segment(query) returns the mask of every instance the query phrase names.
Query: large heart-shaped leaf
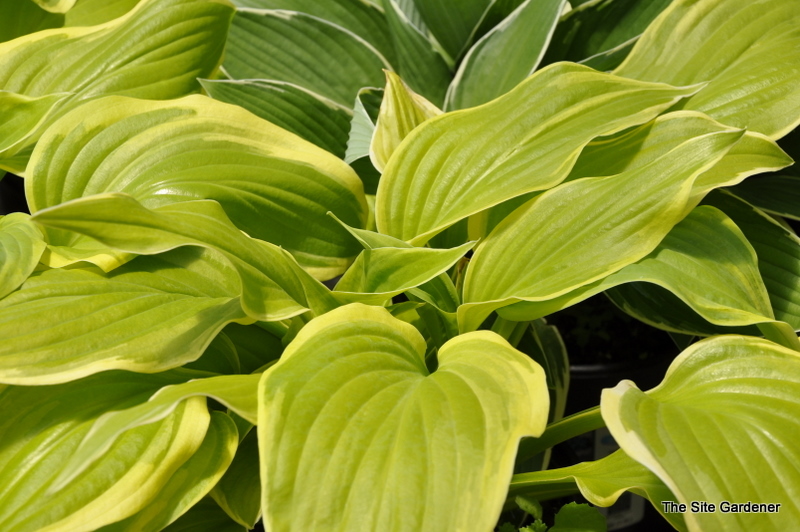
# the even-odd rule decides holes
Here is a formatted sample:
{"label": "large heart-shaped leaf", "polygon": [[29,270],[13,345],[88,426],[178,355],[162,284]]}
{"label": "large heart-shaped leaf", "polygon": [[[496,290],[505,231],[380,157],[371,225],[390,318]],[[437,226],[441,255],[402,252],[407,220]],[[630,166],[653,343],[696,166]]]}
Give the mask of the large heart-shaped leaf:
{"label": "large heart-shaped leaf", "polygon": [[[357,249],[348,234],[325,214],[331,210],[352,226],[364,227],[367,210],[361,182],[348,166],[327,152],[235,106],[224,104],[202,96],[191,96],[177,101],[155,102],[115,97],[90,102],[70,113],[47,130],[31,159],[26,189],[32,212],[80,197],[105,192],[127,192],[148,206],[205,198],[218,200],[234,223],[251,236],[275,243],[291,251],[312,274],[326,279],[342,273]],[[74,234],[52,238],[50,244],[73,245]]]}
{"label": "large heart-shaped leaf", "polygon": [[800,124],[800,12],[795,0],[676,0],[649,26],[623,64],[615,70],[615,74],[642,80],[663,82],[677,85],[710,82],[703,90],[682,104],[683,108],[702,111],[724,123],[762,133],[774,139],[781,137]]}
{"label": "large heart-shaped leaf", "polygon": [[[220,61],[233,8],[226,0],[144,0],[130,13],[105,25],[89,27],[56,29],[37,33],[0,44],[0,90],[32,97],[40,97],[62,93],[72,93],[70,100],[59,107],[56,116],[75,106],[82,100],[109,94],[162,99],[175,98],[200,90],[196,77],[209,77]],[[32,129],[25,135],[25,141],[1,152],[0,157],[7,158],[19,154],[23,156],[36,139],[36,130]],[[24,157],[22,161],[6,168],[18,173],[25,172]]]}
{"label": "large heart-shaped leaf", "polygon": [[478,108],[443,115],[432,119],[413,131],[394,153],[386,168],[378,189],[376,204],[377,227],[382,232],[419,245],[461,219],[523,194],[552,187],[565,178],[583,147],[598,135],[606,135],[650,120],[681,98],[697,90],[636,82],[597,72],[578,65],[561,63],[541,70],[506,95]]}
{"label": "large heart-shaped leaf", "polygon": [[490,311],[520,300],[547,300],[560,296],[600,279],[646,256],[685,215],[693,184],[699,175],[713,167],[743,135],[742,131],[722,130],[692,138],[647,165],[609,177],[587,178],[571,181],[542,194],[521,207],[497,226],[475,253],[466,274],[464,285],[464,302],[472,305],[459,307],[459,324],[466,330],[474,330]]}
{"label": "large heart-shaped leaf", "polygon": [[133,253],[153,255],[184,246],[199,246],[221,254],[234,269],[239,277],[242,309],[254,320],[275,321],[293,317],[309,309],[321,313],[338,306],[326,288],[300,268],[287,252],[271,244],[250,238],[237,229],[229,220],[218,203],[205,200],[166,205],[155,210],[146,209],[131,197],[121,194],[106,194],[75,200],[36,213],[34,219],[42,225],[73,231],[88,236],[116,249]]}
{"label": "large heart-shaped leaf", "polygon": [[0,383],[43,384],[63,382],[109,369],[125,369],[151,373],[179,366],[198,358],[223,326],[231,321],[247,319],[238,297],[241,290],[235,271],[224,259],[213,252],[186,248],[156,257],[142,257],[108,275],[96,269],[49,270],[32,275],[19,290],[0,301]]}
{"label": "large heart-shaped leaf", "polygon": [[386,19],[379,7],[369,0],[232,0],[237,7],[277,10],[284,10],[300,12],[331,22],[359,36],[371,44],[386,58],[393,64],[395,59],[395,53],[392,43]]}
{"label": "large heart-shaped leaf", "polygon": [[430,375],[424,363],[426,343],[414,327],[392,317],[385,309],[355,304],[335,310],[310,322],[290,344],[278,364],[264,374],[259,391],[260,404],[258,434],[261,451],[261,472],[266,528],[274,530],[394,530],[398,531],[487,530],[495,523],[505,497],[519,438],[525,434],[540,435],[547,421],[548,400],[544,374],[540,367],[497,335],[486,330],[454,338],[439,350],[439,369]]}
{"label": "large heart-shaped leaf", "polygon": [[[510,15],[481,38],[467,53],[460,65],[455,78],[448,91],[447,109],[462,109],[483,104],[509,91],[535,71],[544,54],[564,6],[564,0],[526,0]],[[498,68],[498,64],[502,64],[503,68]]]}
{"label": "large heart-shaped leaf", "polygon": [[0,392],[0,408],[4,413],[0,425],[0,528],[22,532],[48,530],[91,531],[139,512],[155,499],[173,475],[200,447],[209,426],[209,414],[203,398],[190,399],[162,421],[127,431],[93,467],[59,490],[52,490],[53,481],[96,418],[107,410],[129,406],[145,400],[155,389],[169,382],[180,382],[178,375],[145,376],[116,371],[57,386],[5,387]]}
{"label": "large heart-shaped leaf", "polygon": [[224,69],[234,79],[266,79],[290,82],[305,88],[347,107],[351,107],[356,94],[361,87],[382,85],[382,69],[391,68],[386,59],[370,44],[352,32],[325,20],[298,12],[278,10],[259,10],[244,8],[238,10],[232,25],[227,45]]}
{"label": "large heart-shaped leaf", "polygon": [[[796,441],[800,435],[800,424],[794,414],[800,405],[800,354],[757,337],[723,336],[701,342],[684,351],[672,364],[662,384],[646,393],[640,392],[631,381],[624,381],[615,388],[603,392],[601,406],[603,418],[615,439],[626,453],[655,473],[672,490],[679,502],[704,501],[716,505],[713,513],[684,513],[689,530],[791,530],[800,519],[800,506],[795,495],[800,478],[797,466],[800,454]],[[730,510],[746,503],[772,505],[772,511],[765,507],[755,511]]]}
{"label": "large heart-shaped leaf", "polygon": [[28,214],[20,213],[13,213],[6,216],[0,216],[0,300],[19,287],[30,275],[35,269],[46,246],[41,232],[36,225],[30,222]]}

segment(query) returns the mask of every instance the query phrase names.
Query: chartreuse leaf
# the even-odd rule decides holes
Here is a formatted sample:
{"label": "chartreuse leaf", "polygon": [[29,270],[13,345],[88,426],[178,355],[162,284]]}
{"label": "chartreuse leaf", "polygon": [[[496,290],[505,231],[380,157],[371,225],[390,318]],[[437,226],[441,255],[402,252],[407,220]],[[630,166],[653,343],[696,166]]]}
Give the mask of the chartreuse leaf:
{"label": "chartreuse leaf", "polygon": [[50,113],[54,105],[68,97],[69,94],[59,93],[35,97],[30,97],[6,91],[0,91],[0,112],[6,118],[3,129],[0,133],[0,154],[6,154],[4,160],[0,161],[0,168],[11,171],[15,171],[20,167],[24,169],[28,155],[17,157],[10,156],[20,144],[24,144],[31,133],[43,124]]}
{"label": "chartreuse leaf", "polygon": [[212,530],[215,532],[247,532],[248,529],[235,522],[210,498],[204,498],[176,521],[163,530],[166,532],[205,532]]}
{"label": "chartreuse leaf", "polygon": [[[199,90],[198,77],[209,77],[219,63],[233,10],[227,0],[143,0],[133,11],[107,24],[89,27],[56,29],[40,32],[0,44],[0,90],[36,98],[72,92],[70,99],[51,112],[50,116],[62,114],[83,100],[109,94],[158,99],[171,99]],[[38,129],[33,128],[12,147],[4,146],[0,155],[4,159],[18,155],[23,158],[36,139]],[[21,173],[26,167],[21,161],[5,168]],[[16,117],[10,113],[6,119],[16,121]],[[21,112],[29,113],[24,106]]]}
{"label": "chartreuse leaf", "polygon": [[414,129],[428,119],[441,114],[443,112],[426,99],[412,91],[399,76],[386,70],[387,82],[377,121],[370,145],[370,157],[376,169],[382,172],[388,159],[407,135]]}
{"label": "chartreuse leaf", "polygon": [[256,431],[250,431],[240,444],[232,463],[219,482],[209,494],[225,511],[233,519],[250,530],[254,527],[260,516],[261,489],[258,468],[253,466],[259,462],[258,441]]}
{"label": "chartreuse leaf", "polygon": [[376,204],[377,227],[382,232],[419,245],[437,233],[460,220],[502,202],[527,193],[555,186],[565,178],[584,146],[597,136],[610,134],[651,119],[681,98],[697,90],[636,82],[597,72],[579,65],[563,63],[542,69],[509,93],[481,107],[444,115],[431,119],[411,133],[389,161],[378,189]]}
{"label": "chartreuse leaf", "polygon": [[60,27],[64,24],[64,16],[60,14],[47,12],[32,1],[6,0],[0,0],[0,20],[4,21],[0,27],[0,42],[4,42],[15,38],[42,30]]}
{"label": "chartreuse leaf", "polygon": [[349,132],[353,114],[351,109],[296,85],[281,81],[259,80],[199,80],[207,93],[216,100],[243,107],[257,116],[285,129],[341,158],[345,157]]}
{"label": "chartreuse leaf", "polygon": [[0,300],[19,287],[30,275],[35,269],[46,246],[43,240],[43,235],[37,226],[30,222],[30,217],[23,213],[14,213],[4,216],[0,216]]}
{"label": "chartreuse leaf", "polygon": [[[631,381],[623,381],[617,387],[603,391],[601,406],[603,418],[616,441],[627,454],[650,469],[669,487],[680,502],[705,501],[715,505],[715,513],[684,513],[689,530],[790,530],[800,519],[800,506],[795,496],[800,474],[796,466],[800,453],[796,444],[800,428],[795,412],[800,404],[800,354],[765,340],[741,336],[721,336],[694,344],[674,360],[661,385],[644,394]],[[780,504],[780,512],[731,512],[728,504]]]}
{"label": "chartreuse leaf", "polygon": [[800,124],[800,93],[797,89],[800,69],[800,11],[794,0],[678,0],[673,2],[646,30],[622,65],[615,70],[615,74],[636,79],[682,85],[709,81],[705,88],[682,104],[683,108],[701,111],[724,123],[762,133],[773,139],[781,137]]}
{"label": "chartreuse leaf", "polygon": [[[583,177],[612,175],[628,170],[639,168],[662,156],[685,140],[689,135],[696,136],[722,130],[727,127],[700,113],[689,111],[677,111],[660,116],[652,122],[620,134],[592,142],[585,148],[566,180],[573,180]],[[693,186],[691,208],[714,188],[733,185],[754,174],[779,170],[793,163],[792,159],[773,141],[758,133],[746,132],[744,136],[715,166],[698,177]]]}
{"label": "chartreuse leaf", "polygon": [[738,130],[723,130],[688,139],[648,165],[608,177],[586,178],[568,182],[533,199],[500,223],[477,250],[468,268],[464,283],[464,305],[459,308],[459,323],[462,330],[474,330],[491,311],[517,301],[546,301],[563,295],[601,279],[647,256],[683,217],[697,177],[714,166],[744,134]]}
{"label": "chartreuse leaf", "polygon": [[[149,207],[205,197],[219,201],[232,221],[249,235],[285,247],[314,276],[327,279],[341,273],[358,250],[347,233],[325,214],[331,210],[352,226],[363,227],[368,212],[361,182],[349,167],[334,156],[240,108],[197,95],[174,101],[156,102],[114,97],[89,102],[67,115],[47,130],[31,159],[26,189],[32,212],[74,199],[103,192],[127,192]],[[52,245],[75,245],[74,235],[60,235],[49,240]]]}
{"label": "chartreuse leaf", "polygon": [[201,446],[209,425],[209,413],[202,398],[193,398],[184,403],[162,421],[136,428],[123,434],[105,455],[68,485],[58,490],[52,490],[53,482],[96,418],[106,411],[138,404],[163,384],[181,381],[178,374],[142,375],[115,371],[56,386],[4,387],[0,394],[0,407],[4,413],[0,426],[0,525],[3,530],[28,531],[91,531],[135,514],[157,499],[159,493],[179,469]]}
{"label": "chartreuse leaf", "polygon": [[228,219],[218,203],[205,200],[166,205],[154,210],[146,209],[132,197],[122,194],[105,194],[79,199],[38,212],[33,219],[43,225],[72,231],[88,236],[116,249],[133,253],[155,255],[181,246],[200,246],[222,255],[238,274],[241,293],[241,308],[254,320],[275,321],[292,317],[310,309],[316,312],[324,312],[338,305],[326,288],[302,270],[287,252],[269,243],[252,239],[240,232]]}
{"label": "chartreuse leaf", "polygon": [[365,249],[337,283],[335,293],[338,298],[350,301],[370,302],[376,304],[393,296],[424,284],[438,277],[448,270],[474,246],[476,242],[469,242],[457,248],[447,250],[415,247],[383,247],[375,249]]}
{"label": "chartreuse leaf", "polygon": [[233,459],[238,441],[236,425],[230,417],[220,412],[211,412],[211,420],[203,442],[196,452],[179,468],[173,474],[152,502],[142,510],[128,518],[99,529],[99,532],[120,532],[125,531],[148,532],[158,532],[186,512],[213,488],[216,483],[220,480]]}
{"label": "chartreuse leaf", "polygon": [[306,88],[322,96],[348,107],[352,106],[356,94],[361,87],[382,85],[382,69],[390,67],[386,59],[369,43],[355,34],[328,21],[299,12],[278,10],[256,10],[243,7],[236,12],[227,43],[224,70],[234,79],[269,79],[289,82]]}
{"label": "chartreuse leaf", "polygon": [[706,200],[707,204],[715,206],[724,212],[736,223],[753,247],[758,257],[758,267],[770,297],[770,302],[775,314],[776,319],[787,322],[796,330],[800,330],[800,239],[765,213],[730,194],[719,191],[712,193]]}
{"label": "chartreuse leaf", "polygon": [[49,270],[35,273],[15,292],[0,301],[0,334],[4,340],[0,346],[0,383],[33,385],[64,382],[109,369],[123,369],[150,373],[170,369],[199,358],[219,330],[230,321],[247,319],[239,301],[240,285],[234,269],[215,252],[186,248],[156,257],[141,258],[107,275],[96,269]]}
{"label": "chartreuse leaf", "polygon": [[800,176],[784,175],[767,175],[745,181],[733,188],[729,192],[766,212],[800,221]]}
{"label": "chartreuse leaf", "polygon": [[775,320],[768,293],[758,269],[758,259],[752,247],[740,230],[726,215],[714,207],[704,206],[695,209],[671,230],[653,252],[643,259],[626,267],[602,280],[555,299],[541,303],[524,302],[497,310],[501,315],[510,319],[521,319],[549,314],[601,292],[625,283],[647,282],[663,287],[677,296],[707,321],[716,325],[733,327],[757,324],[774,340],[788,347],[800,349],[800,344],[791,326]]}
{"label": "chartreuse leaf", "polygon": [[386,19],[380,8],[367,0],[234,0],[233,3],[238,7],[262,9],[298,11],[322,19],[337,25],[359,36],[375,47],[389,62],[393,63],[395,58],[394,51]]}
{"label": "chartreuse leaf", "polygon": [[616,48],[639,36],[658,15],[670,4],[672,0],[593,0],[575,7],[575,2],[571,2],[575,8],[565,15],[557,26],[544,60],[547,63],[566,60],[577,62]]}
{"label": "chartreuse leaf", "polygon": [[69,11],[75,4],[77,0],[31,0],[40,6],[44,10],[54,13],[65,13]]}
{"label": "chartreuse leaf", "polygon": [[73,481],[75,477],[87,469],[110,448],[123,433],[136,427],[160,421],[169,415],[188,398],[199,396],[211,397],[254,425],[257,421],[257,387],[261,374],[253,375],[235,375],[210,377],[173,385],[162,388],[147,401],[128,408],[105,413],[96,420],[78,447],[73,452],[54,482],[54,489],[59,489]]}
{"label": "chartreuse leaf", "polygon": [[91,26],[105,23],[115,19],[124,15],[133,9],[141,0],[81,0],[75,6],[66,13],[66,26]]}
{"label": "chartreuse leaf", "polygon": [[548,530],[552,532],[607,532],[607,527],[605,517],[596,509],[586,504],[580,504],[572,502],[563,506],[555,516],[554,526]]}
{"label": "chartreuse leaf", "polygon": [[404,12],[399,2],[395,0],[385,0],[384,6],[391,35],[397,54],[397,70],[413,89],[418,92],[438,106],[443,105],[448,85],[451,79],[451,72],[447,62],[435,47],[428,35],[414,25]]}
{"label": "chartreuse leaf", "polygon": [[489,330],[458,336],[439,350],[439,369],[430,375],[424,363],[426,343],[415,327],[394,318],[383,308],[352,304],[310,321],[289,346],[279,362],[265,373],[259,388],[260,405],[258,430],[265,528],[273,530],[394,530],[398,531],[487,530],[495,523],[505,497],[519,438],[525,434],[540,435],[546,424],[548,401],[544,373],[538,365]]}
{"label": "chartreuse leaf", "polygon": [[[565,0],[526,0],[515,11],[486,34],[469,50],[460,65],[455,78],[448,91],[447,109],[462,109],[483,104],[504,94],[512,89],[535,71],[547,47],[565,3]],[[502,64],[504,68],[498,68],[498,64]]]}

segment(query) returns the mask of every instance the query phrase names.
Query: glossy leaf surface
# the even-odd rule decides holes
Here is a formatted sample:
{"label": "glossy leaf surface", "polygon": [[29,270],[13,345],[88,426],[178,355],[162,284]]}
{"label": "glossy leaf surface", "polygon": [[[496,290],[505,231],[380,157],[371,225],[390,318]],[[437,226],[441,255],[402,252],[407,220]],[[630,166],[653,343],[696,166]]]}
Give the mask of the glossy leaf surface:
{"label": "glossy leaf surface", "polygon": [[701,342],[690,347],[673,362],[662,384],[646,393],[639,391],[631,381],[623,381],[616,388],[604,391],[601,403],[603,417],[615,439],[626,453],[655,473],[672,491],[680,502],[707,501],[712,504],[753,502],[782,504],[778,513],[735,513],[720,511],[712,513],[685,513],[688,530],[751,530],[764,526],[777,530],[791,528],[800,517],[800,507],[793,495],[800,480],[800,473],[795,465],[800,457],[795,443],[800,429],[796,416],[792,415],[800,401],[800,354],[764,340],[749,337],[723,336]]}
{"label": "glossy leaf surface", "polygon": [[614,71],[618,75],[649,81],[659,81],[676,85],[710,82],[703,90],[682,104],[683,108],[701,111],[724,123],[762,133],[774,139],[782,137],[800,123],[800,55],[796,52],[800,44],[800,10],[794,0],[676,0],[647,29],[623,64]]}
{"label": "glossy leaf surface", "polygon": [[354,304],[331,312],[310,322],[295,338],[278,364],[266,372],[260,386],[259,438],[266,528],[276,529],[331,530],[360,528],[422,531],[490,528],[495,523],[504,499],[519,438],[524,434],[539,435],[546,425],[548,397],[542,369],[495,334],[484,331],[452,339],[439,352],[439,370],[429,375],[424,362],[426,343],[414,327],[394,318],[385,309]]}
{"label": "glossy leaf surface", "polygon": [[[127,192],[149,207],[202,198],[217,199],[235,224],[251,236],[277,244],[293,252],[301,264],[318,277],[329,278],[341,273],[357,250],[347,233],[326,215],[329,210],[353,226],[364,226],[367,208],[361,183],[351,169],[335,156],[241,109],[201,96],[191,96],[177,101],[152,102],[122,98],[105,98],[81,106],[49,128],[31,158],[26,191],[33,212],[80,197],[106,192]],[[50,239],[51,244],[73,245],[70,234],[58,239]]]}
{"label": "glossy leaf surface", "polygon": [[[563,63],[541,70],[506,95],[479,108],[446,114],[431,120],[411,133],[389,162],[379,185],[376,204],[377,227],[382,232],[416,244],[424,243],[432,236],[463,218],[525,193],[549,188],[561,182],[566,176],[583,147],[596,136],[611,133],[649,120],[684,96],[695,92],[695,88],[678,89],[663,85],[644,84],[596,72],[585,67]],[[551,141],[559,138],[557,146]]]}

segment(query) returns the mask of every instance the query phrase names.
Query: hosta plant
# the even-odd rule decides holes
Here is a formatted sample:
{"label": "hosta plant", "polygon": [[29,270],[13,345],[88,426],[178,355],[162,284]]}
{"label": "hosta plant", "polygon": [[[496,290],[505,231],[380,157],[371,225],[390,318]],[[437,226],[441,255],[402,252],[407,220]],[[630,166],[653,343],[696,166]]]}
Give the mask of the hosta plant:
{"label": "hosta plant", "polygon": [[[565,10],[565,2],[470,1],[456,12],[440,1],[276,1],[238,10],[226,0],[0,1],[0,9],[18,24],[4,28],[0,45],[0,169],[23,176],[28,209],[0,219],[0,530],[248,530],[261,520],[266,531],[490,531],[515,503],[541,519],[538,502],[578,493],[597,506],[609,506],[626,490],[642,495],[678,530],[789,530],[799,521],[800,352],[800,240],[781,217],[798,218],[794,174],[774,175],[794,162],[776,142],[800,124],[800,11],[797,0],[592,0]],[[569,362],[561,338],[546,316],[601,293],[644,322],[669,331],[705,337],[680,353],[655,389],[642,391],[630,380],[604,391],[595,408],[564,418]],[[605,425],[622,449],[602,460],[549,469],[552,446]],[[604,528],[592,509],[565,505],[551,530]],[[343,159],[351,147],[371,160],[373,174],[358,173]],[[283,110],[284,122],[251,113],[256,108]],[[332,123],[347,134],[344,151],[341,136],[326,136]],[[715,512],[693,512],[692,502],[714,505]],[[262,77],[245,84],[225,77]]]}

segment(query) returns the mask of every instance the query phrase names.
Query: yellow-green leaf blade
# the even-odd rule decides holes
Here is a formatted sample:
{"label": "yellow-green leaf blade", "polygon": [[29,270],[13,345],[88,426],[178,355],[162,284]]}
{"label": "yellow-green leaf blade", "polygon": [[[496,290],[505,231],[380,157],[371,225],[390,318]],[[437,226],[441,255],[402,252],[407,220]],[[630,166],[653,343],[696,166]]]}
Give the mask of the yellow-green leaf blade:
{"label": "yellow-green leaf blade", "polygon": [[0,217],[0,300],[19,287],[30,275],[34,271],[45,248],[42,232],[29,221],[29,216],[22,213],[13,213],[9,215]]}

